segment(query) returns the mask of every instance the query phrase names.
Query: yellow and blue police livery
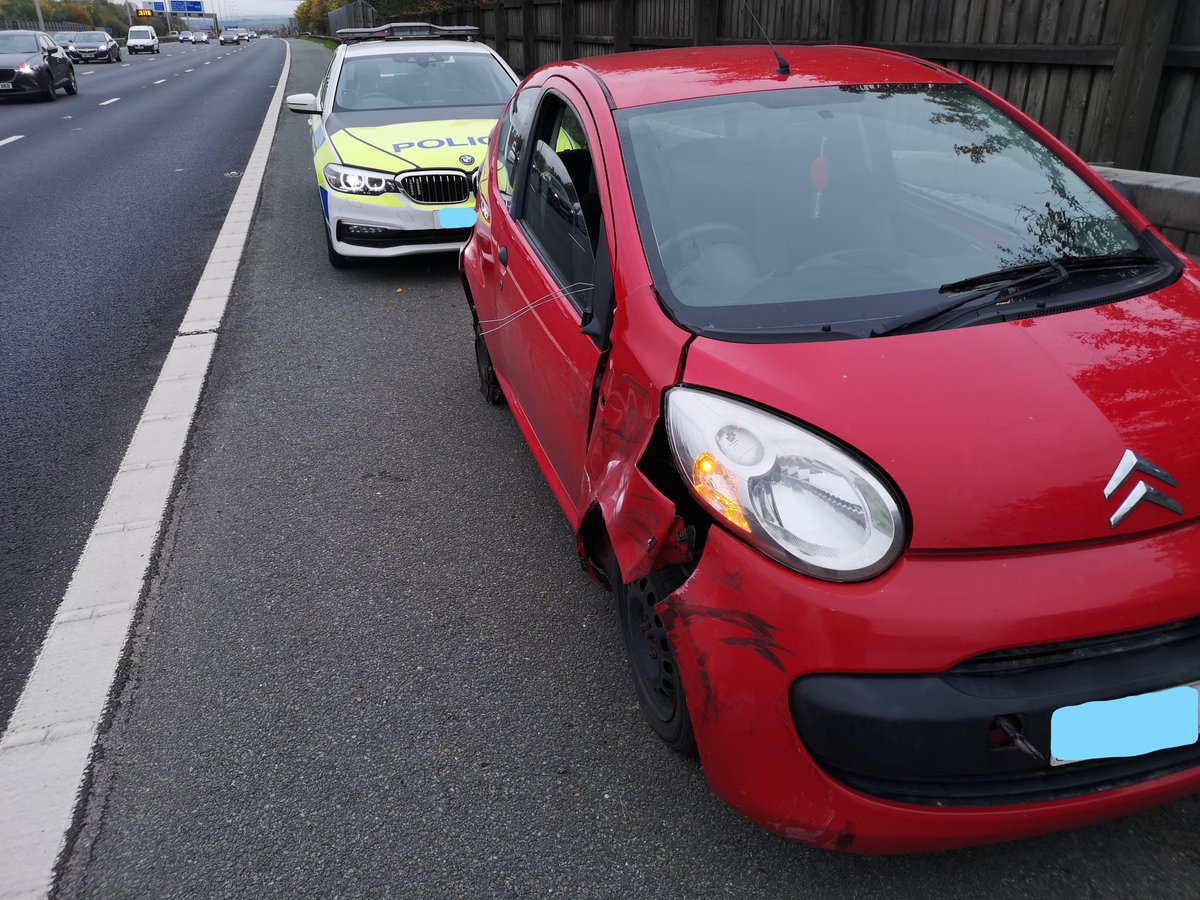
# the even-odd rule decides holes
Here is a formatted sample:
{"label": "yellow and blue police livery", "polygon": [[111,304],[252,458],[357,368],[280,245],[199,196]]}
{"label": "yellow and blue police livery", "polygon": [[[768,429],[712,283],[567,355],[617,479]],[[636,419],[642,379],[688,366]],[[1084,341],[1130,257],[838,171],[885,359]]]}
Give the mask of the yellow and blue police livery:
{"label": "yellow and blue police livery", "polygon": [[478,29],[468,26],[441,27],[423,23],[396,23],[375,29],[344,29],[338,32],[341,42],[316,94],[293,94],[286,99],[290,110],[310,116],[314,162],[324,215],[330,262],[341,268],[357,257],[393,257],[418,253],[459,250],[475,222],[473,176],[485,160],[488,140],[497,119],[518,81],[511,68],[487,45],[472,40]]}

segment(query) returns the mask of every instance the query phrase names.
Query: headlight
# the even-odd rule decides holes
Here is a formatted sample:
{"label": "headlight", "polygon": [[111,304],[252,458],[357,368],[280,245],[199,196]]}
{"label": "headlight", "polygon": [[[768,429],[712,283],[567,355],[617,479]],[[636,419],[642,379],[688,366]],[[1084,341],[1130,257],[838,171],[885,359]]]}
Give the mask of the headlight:
{"label": "headlight", "polygon": [[26,75],[33,74],[35,70],[29,63],[22,63],[17,69],[18,73]]}
{"label": "headlight", "polygon": [[325,165],[323,172],[328,185],[338,191],[354,194],[377,195],[394,190],[394,183],[391,177],[378,172],[353,168],[332,163]]}
{"label": "headlight", "polygon": [[786,419],[749,404],[706,391],[677,386],[667,393],[666,422],[674,460],[694,495],[736,532],[773,558],[804,574],[838,582],[861,581],[877,576],[893,564],[903,549],[905,535],[900,503],[880,476],[833,442]]}

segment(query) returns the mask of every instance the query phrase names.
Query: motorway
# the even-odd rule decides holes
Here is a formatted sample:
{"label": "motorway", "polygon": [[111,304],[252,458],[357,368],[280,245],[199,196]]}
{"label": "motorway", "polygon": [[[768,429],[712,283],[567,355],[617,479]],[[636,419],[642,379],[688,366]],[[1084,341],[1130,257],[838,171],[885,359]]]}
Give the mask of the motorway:
{"label": "motorway", "polygon": [[[284,112],[271,150],[262,195],[228,308],[158,561],[59,878],[56,897],[178,896],[317,897],[986,897],[1192,897],[1200,877],[1200,799],[1191,798],[1142,815],[1077,831],[981,849],[901,858],[863,858],[805,849],[753,827],[710,794],[700,768],[658,745],[637,710],[610,596],[580,571],[569,529],[507,410],[487,406],[477,392],[470,326],[453,257],[426,257],[333,271],[326,260],[304,119]],[[321,78],[328,51],[294,40],[288,92],[310,91]],[[190,293],[184,268],[163,279],[172,298]]]}
{"label": "motorway", "polygon": [[163,45],[161,54],[124,55],[121,63],[76,66],[80,94],[49,103],[7,98],[0,106],[0,298],[0,686],[0,723],[6,723],[167,351],[234,192],[283,64],[283,43],[263,40],[239,47]]}

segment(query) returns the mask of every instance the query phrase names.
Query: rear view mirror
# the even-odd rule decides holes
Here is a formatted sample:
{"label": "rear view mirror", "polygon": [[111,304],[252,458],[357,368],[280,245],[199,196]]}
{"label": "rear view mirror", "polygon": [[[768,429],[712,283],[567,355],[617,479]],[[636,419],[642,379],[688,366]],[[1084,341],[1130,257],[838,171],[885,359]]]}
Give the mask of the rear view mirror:
{"label": "rear view mirror", "polygon": [[293,112],[303,114],[320,114],[320,105],[316,96],[311,93],[300,93],[302,94],[289,95],[286,99],[287,106]]}

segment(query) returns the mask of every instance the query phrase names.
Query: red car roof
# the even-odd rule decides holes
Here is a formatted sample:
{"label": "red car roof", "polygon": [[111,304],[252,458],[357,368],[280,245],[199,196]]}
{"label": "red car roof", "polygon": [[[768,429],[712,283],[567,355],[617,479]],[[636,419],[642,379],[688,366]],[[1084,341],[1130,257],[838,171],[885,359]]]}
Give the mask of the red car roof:
{"label": "red car roof", "polygon": [[617,108],[702,97],[776,89],[836,85],[903,83],[953,83],[959,79],[919,59],[894,52],[860,47],[830,45],[814,46],[780,45],[778,49],[789,64],[792,73],[788,78],[777,74],[778,65],[768,45],[696,47],[623,53],[578,60],[567,65],[588,68],[602,80]]}

